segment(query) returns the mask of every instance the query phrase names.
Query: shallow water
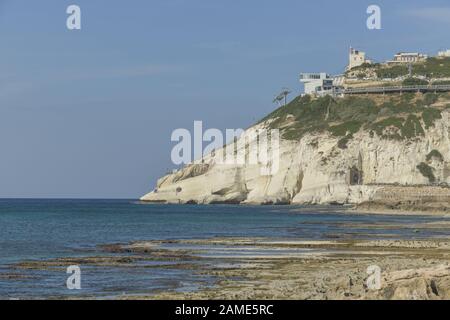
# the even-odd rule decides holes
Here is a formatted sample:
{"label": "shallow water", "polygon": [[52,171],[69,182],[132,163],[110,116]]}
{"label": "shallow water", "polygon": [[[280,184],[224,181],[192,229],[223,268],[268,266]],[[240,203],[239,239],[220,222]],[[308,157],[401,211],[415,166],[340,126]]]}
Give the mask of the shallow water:
{"label": "shallow water", "polygon": [[[213,278],[181,269],[155,268],[148,269],[145,265],[137,265],[132,268],[82,266],[82,290],[70,291],[66,289],[65,282],[68,276],[64,270],[30,271],[22,272],[20,277],[5,277],[18,272],[10,267],[15,263],[27,260],[39,260],[75,256],[97,256],[103,254],[97,246],[102,244],[123,243],[140,240],[197,239],[216,237],[262,237],[270,239],[332,240],[341,239],[418,239],[448,236],[448,228],[421,228],[423,224],[450,219],[441,217],[355,214],[341,213],[342,207],[302,207],[302,212],[295,212],[296,206],[186,206],[143,204],[132,200],[0,200],[0,298],[43,298],[47,297],[81,295],[104,297],[126,294],[147,294],[163,290],[194,290],[200,286],[213,284]],[[215,251],[206,249],[202,256],[212,258],[234,256],[258,256],[266,254],[291,254],[290,250],[276,250],[266,251],[243,247],[239,250],[216,247]]]}

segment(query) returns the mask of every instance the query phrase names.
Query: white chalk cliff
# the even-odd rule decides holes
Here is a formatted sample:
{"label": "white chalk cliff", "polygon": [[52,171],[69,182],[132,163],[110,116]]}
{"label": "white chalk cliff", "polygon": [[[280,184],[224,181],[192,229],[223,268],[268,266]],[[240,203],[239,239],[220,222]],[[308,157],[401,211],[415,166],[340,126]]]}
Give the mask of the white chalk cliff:
{"label": "white chalk cliff", "polygon": [[[434,126],[424,129],[426,134],[405,140],[385,139],[367,130],[362,129],[353,134],[353,138],[348,141],[347,148],[342,149],[338,145],[339,138],[326,131],[307,134],[298,140],[280,140],[280,159],[278,171],[272,175],[262,175],[260,165],[254,164],[242,165],[217,163],[214,155],[210,154],[201,161],[197,161],[172,174],[167,175],[159,179],[155,189],[140,199],[144,201],[171,203],[197,203],[201,204],[216,203],[266,204],[273,203],[307,204],[348,203],[355,204],[371,200],[378,189],[387,184],[412,185],[426,185],[430,183],[429,179],[423,175],[417,167],[420,163],[427,162],[432,169],[437,183],[450,183],[450,157],[449,122],[449,112],[445,110],[442,114],[442,118],[435,121]],[[444,158],[434,157],[426,159],[432,150],[438,150]],[[262,123],[256,127],[265,127],[268,123]]]}

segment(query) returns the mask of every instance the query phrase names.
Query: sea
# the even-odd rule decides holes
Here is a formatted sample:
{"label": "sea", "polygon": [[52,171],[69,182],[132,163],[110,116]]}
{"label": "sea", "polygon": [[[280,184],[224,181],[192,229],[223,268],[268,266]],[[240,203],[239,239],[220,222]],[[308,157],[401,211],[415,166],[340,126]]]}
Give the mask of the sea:
{"label": "sea", "polygon": [[159,261],[161,268],[154,264],[151,268],[144,264],[128,268],[121,266],[81,266],[81,289],[68,289],[67,280],[71,275],[65,268],[45,269],[17,269],[17,264],[28,261],[45,261],[60,258],[74,257],[101,256],[106,254],[100,246],[111,244],[126,244],[136,241],[205,239],[218,238],[257,238],[281,240],[398,239],[421,239],[448,236],[449,229],[439,227],[422,229],[416,226],[423,224],[434,224],[450,218],[440,216],[376,215],[345,212],[341,206],[249,206],[227,205],[172,205],[143,203],[136,200],[131,200],[0,199],[0,299],[36,299],[93,297],[101,299],[151,295],[163,291],[191,291],[214,285],[214,277],[187,269],[166,267],[170,262]]}

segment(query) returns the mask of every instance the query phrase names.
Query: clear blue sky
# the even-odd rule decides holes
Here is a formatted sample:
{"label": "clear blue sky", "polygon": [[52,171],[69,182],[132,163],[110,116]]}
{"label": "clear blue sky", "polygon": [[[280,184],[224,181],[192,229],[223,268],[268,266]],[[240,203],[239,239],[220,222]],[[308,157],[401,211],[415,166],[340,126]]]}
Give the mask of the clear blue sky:
{"label": "clear blue sky", "polygon": [[[0,0],[0,197],[136,198],[152,188],[157,178],[170,168],[171,132],[177,128],[192,128],[194,120],[203,120],[206,127],[225,128],[246,127],[273,109],[272,98],[282,86],[287,86],[299,93],[298,73],[302,71],[325,71],[339,74],[346,65],[349,45],[366,51],[370,57],[379,60],[389,59],[397,51],[423,51],[431,54],[440,49],[450,47],[450,3],[446,1],[417,1],[411,0],[383,1],[347,0],[343,1],[259,0],[135,0],[131,1],[53,0],[28,1],[20,0]],[[366,29],[366,9],[369,4],[379,4],[382,9],[382,30],[370,31]],[[71,4],[80,5],[82,12],[82,31],[66,30],[66,7]]]}

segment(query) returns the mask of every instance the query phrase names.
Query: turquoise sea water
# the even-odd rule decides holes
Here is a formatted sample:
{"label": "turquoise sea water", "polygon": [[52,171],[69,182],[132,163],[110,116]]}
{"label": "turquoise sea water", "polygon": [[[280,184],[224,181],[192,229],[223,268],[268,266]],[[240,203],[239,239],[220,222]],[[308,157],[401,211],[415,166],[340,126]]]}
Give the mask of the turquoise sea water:
{"label": "turquoise sea water", "polygon": [[[122,294],[145,294],[167,289],[180,290],[193,290],[201,283],[207,285],[215,280],[187,270],[137,267],[128,269],[108,267],[86,267],[82,269],[83,278],[82,291],[68,291],[65,285],[67,276],[64,269],[60,272],[35,270],[26,272],[26,277],[14,277],[17,271],[12,268],[16,262],[76,256],[100,255],[99,244],[125,243],[140,240],[195,239],[218,237],[261,237],[277,239],[304,239],[325,240],[345,238],[422,238],[448,236],[448,229],[433,228],[424,230],[417,230],[416,224],[441,221],[442,217],[345,214],[339,212],[342,208],[334,207],[250,206],[186,206],[143,204],[133,200],[0,200],[0,298],[41,298],[57,296],[90,295],[101,297],[116,296]],[[387,224],[389,228],[379,227]]]}

